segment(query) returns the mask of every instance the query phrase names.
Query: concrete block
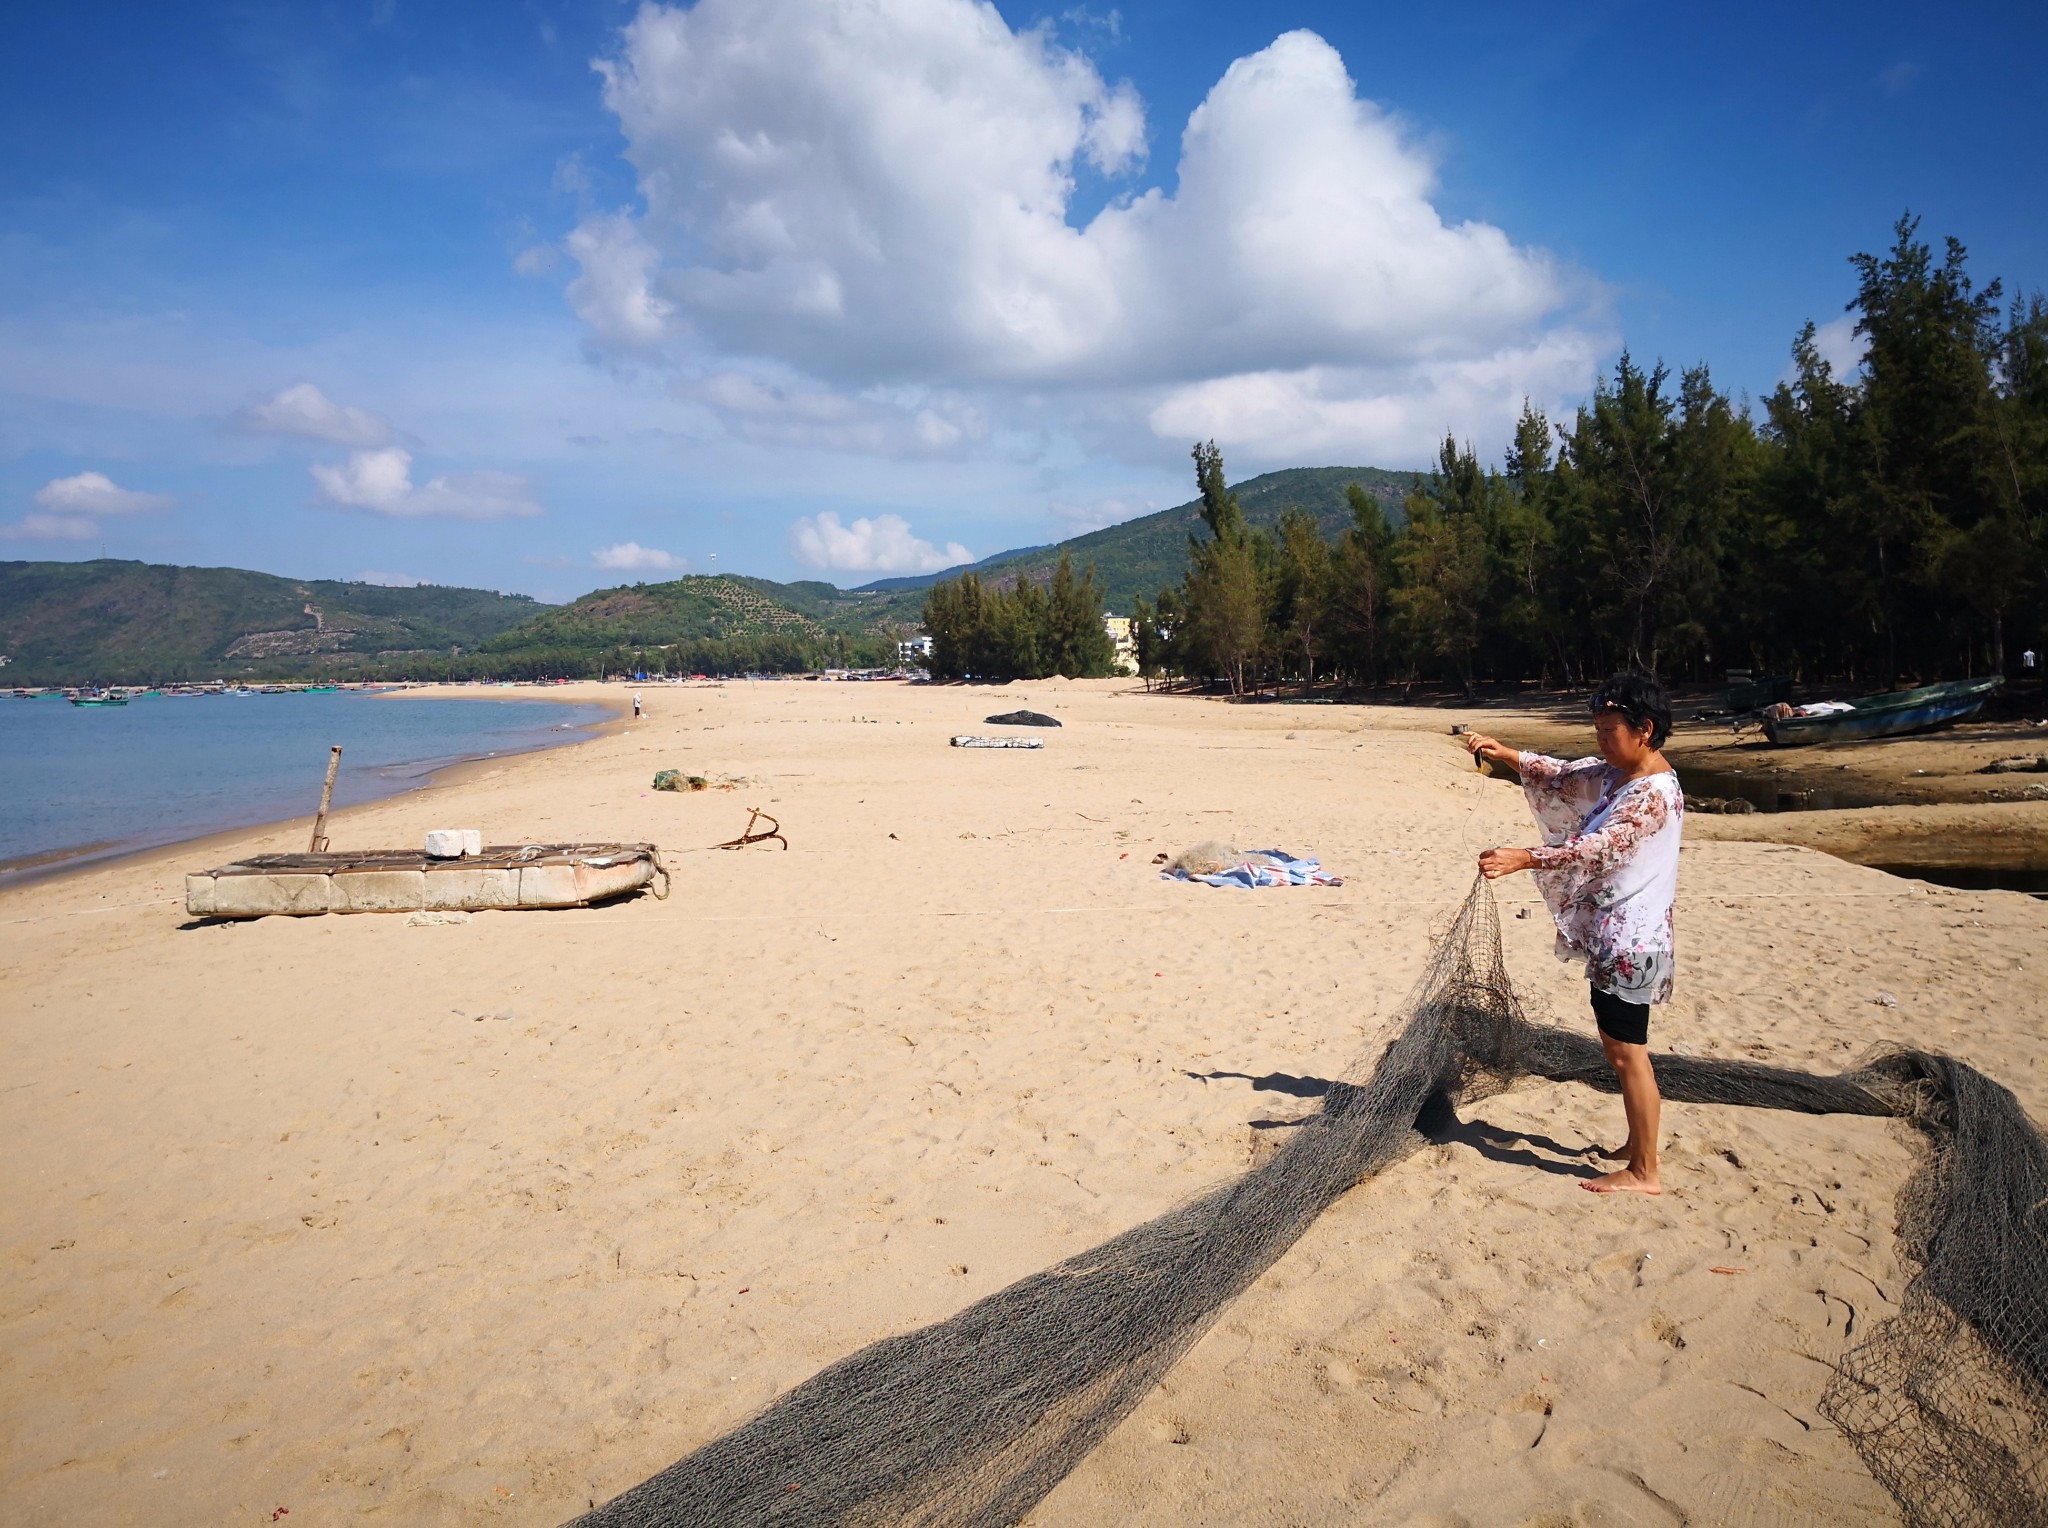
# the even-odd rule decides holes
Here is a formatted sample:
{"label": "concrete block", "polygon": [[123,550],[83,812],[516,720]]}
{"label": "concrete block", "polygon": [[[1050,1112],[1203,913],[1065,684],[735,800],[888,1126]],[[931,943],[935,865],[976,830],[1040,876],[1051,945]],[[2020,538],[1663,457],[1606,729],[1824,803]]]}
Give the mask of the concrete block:
{"label": "concrete block", "polygon": [[186,878],[186,899],[188,916],[201,917],[214,915],[215,903],[214,892],[215,878],[209,875],[197,874],[188,874]]}
{"label": "concrete block", "polygon": [[335,873],[331,878],[333,891],[330,910],[338,912],[380,912],[424,910],[426,873],[419,870],[402,871],[348,871]]}
{"label": "concrete block", "polygon": [[475,856],[481,854],[483,846],[481,831],[474,829],[462,829],[463,852],[465,856]]}
{"label": "concrete block", "polygon": [[432,910],[479,910],[520,905],[520,872],[518,868],[440,869],[425,874],[425,908]]}
{"label": "concrete block", "polygon": [[332,895],[329,877],[323,875],[265,874],[213,877],[212,917],[256,917],[274,915],[312,915],[331,911]]}
{"label": "concrete block", "polygon": [[424,852],[429,858],[444,859],[461,858],[464,853],[463,832],[455,829],[429,830],[425,836]]}

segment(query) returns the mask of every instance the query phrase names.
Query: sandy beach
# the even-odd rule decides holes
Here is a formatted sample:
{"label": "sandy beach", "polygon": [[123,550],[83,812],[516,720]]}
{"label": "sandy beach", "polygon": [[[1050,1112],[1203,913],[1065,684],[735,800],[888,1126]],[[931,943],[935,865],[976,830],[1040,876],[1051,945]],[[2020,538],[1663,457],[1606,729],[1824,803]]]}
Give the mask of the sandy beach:
{"label": "sandy beach", "polygon": [[[717,1436],[822,1366],[1089,1247],[1243,1170],[1383,1040],[1483,847],[1535,841],[1518,792],[1479,777],[1446,731],[1456,719],[1548,744],[1554,720],[1424,709],[1230,705],[1057,680],[990,689],[806,682],[647,687],[648,715],[579,746],[486,763],[331,820],[336,849],[416,845],[429,827],[479,827],[486,841],[653,840],[675,875],[671,898],[415,927],[401,915],[188,923],[183,872],[304,842],[304,827],[258,829],[0,893],[5,1275],[0,1317],[0,1518],[11,1523],[559,1523]],[[1666,1104],[1665,1196],[1586,1196],[1584,1146],[1620,1135],[1616,1100],[1541,1083],[1469,1107],[1456,1131],[1341,1199],[1028,1521],[1033,1524],[1896,1523],[1894,1504],[1813,1405],[1846,1338],[1892,1312],[1908,1273],[1894,1249],[1894,1197],[1914,1158],[1904,1130],[1881,1121]],[[1678,998],[1652,1028],[1656,1048],[1838,1071],[1886,1041],[1953,1050],[2048,1120],[2048,902],[1911,882],[1819,851],[1824,835],[1975,830],[2048,838],[2048,800],[1687,820]],[[1152,857],[1208,838],[1316,854],[1346,885],[1248,893],[1161,882]],[[1526,876],[1499,887],[1510,968],[1533,1012],[1588,1027],[1582,978],[1552,958],[1550,925]],[[1064,720],[1039,752],[952,750],[947,737],[1027,704]],[[777,815],[791,844],[719,853],[756,805]],[[658,768],[746,780],[732,791],[651,793]],[[562,698],[619,703],[619,687],[569,686]]]}

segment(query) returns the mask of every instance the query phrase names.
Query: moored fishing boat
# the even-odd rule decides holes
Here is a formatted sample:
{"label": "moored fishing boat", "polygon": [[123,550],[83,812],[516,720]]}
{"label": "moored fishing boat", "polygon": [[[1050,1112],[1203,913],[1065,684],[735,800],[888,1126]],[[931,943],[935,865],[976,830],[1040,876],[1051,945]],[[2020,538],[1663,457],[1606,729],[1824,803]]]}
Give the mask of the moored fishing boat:
{"label": "moored fishing boat", "polygon": [[1861,698],[1840,709],[1807,716],[1785,707],[1785,714],[1775,714],[1779,708],[1764,713],[1763,726],[1771,742],[1781,747],[1873,739],[1921,732],[1957,722],[1974,715],[2004,682],[2003,675],[1949,682],[1903,691],[1882,693]]}

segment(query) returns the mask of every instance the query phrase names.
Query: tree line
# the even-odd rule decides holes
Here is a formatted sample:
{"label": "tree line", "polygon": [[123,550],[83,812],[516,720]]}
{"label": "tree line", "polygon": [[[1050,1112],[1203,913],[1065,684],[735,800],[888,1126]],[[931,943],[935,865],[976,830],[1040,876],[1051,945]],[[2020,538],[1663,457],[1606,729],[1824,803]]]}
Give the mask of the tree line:
{"label": "tree line", "polygon": [[1289,510],[1271,532],[1247,525],[1213,442],[1193,450],[1205,534],[1191,536],[1185,577],[1134,609],[1134,636],[1145,675],[1227,682],[1235,693],[1273,682],[1432,680],[1471,688],[1483,681],[1577,684],[1626,666],[1686,681],[1716,680],[1727,667],[1877,685],[2005,670],[2019,647],[2040,648],[2048,609],[2048,301],[2033,293],[2001,307],[2002,284],[1973,285],[1963,245],[1950,238],[1938,260],[1906,215],[1887,254],[1853,256],[1860,365],[1838,377],[1807,323],[1792,345],[1792,370],[1756,410],[1718,390],[1704,364],[1672,374],[1626,354],[1567,424],[1527,405],[1496,469],[1450,438],[1407,496],[1398,533],[1372,497],[1351,488],[1352,525],[1331,543],[1310,514]]}
{"label": "tree line", "polygon": [[1115,673],[1116,651],[1103,623],[1102,600],[1093,567],[1077,576],[1070,553],[1065,551],[1045,585],[1023,576],[1007,587],[985,585],[972,570],[933,585],[927,594],[921,621],[933,644],[925,664],[934,677],[1003,680],[1052,676],[1103,677]]}

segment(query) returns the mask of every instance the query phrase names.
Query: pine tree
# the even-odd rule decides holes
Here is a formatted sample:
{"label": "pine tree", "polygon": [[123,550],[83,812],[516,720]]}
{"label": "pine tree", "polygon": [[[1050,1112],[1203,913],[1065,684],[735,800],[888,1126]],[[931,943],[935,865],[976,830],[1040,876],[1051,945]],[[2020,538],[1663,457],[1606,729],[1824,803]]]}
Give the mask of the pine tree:
{"label": "pine tree", "polygon": [[1115,648],[1103,621],[1102,602],[1092,564],[1085,576],[1075,578],[1070,551],[1063,549],[1050,584],[1045,612],[1045,634],[1040,655],[1045,671],[1071,677],[1106,677],[1115,668]]}
{"label": "pine tree", "polygon": [[1395,548],[1395,563],[1401,578],[1392,600],[1406,636],[1419,655],[1447,660],[1467,695],[1474,691],[1473,655],[1480,642],[1485,618],[1488,565],[1485,521],[1481,510],[1482,476],[1470,447],[1462,451],[1448,435],[1440,448],[1438,468],[1405,501],[1408,523]]}
{"label": "pine tree", "polygon": [[1266,594],[1258,540],[1247,528],[1240,504],[1225,484],[1222,457],[1213,442],[1193,448],[1204,522],[1211,534],[1207,541],[1190,536],[1189,568],[1184,580],[1186,620],[1185,651],[1190,667],[1200,664],[1227,677],[1233,694],[1245,694],[1247,670],[1259,655],[1266,628]]}
{"label": "pine tree", "polygon": [[1354,482],[1345,489],[1353,523],[1341,534],[1332,559],[1328,616],[1335,657],[1353,677],[1375,687],[1379,684],[1390,589],[1396,576],[1393,560],[1394,534],[1379,503]]}
{"label": "pine tree", "polygon": [[1331,594],[1332,570],[1330,551],[1316,519],[1295,507],[1284,512],[1279,525],[1279,553],[1274,605],[1275,645],[1310,689],[1314,685],[1317,666],[1328,644],[1327,615]]}

